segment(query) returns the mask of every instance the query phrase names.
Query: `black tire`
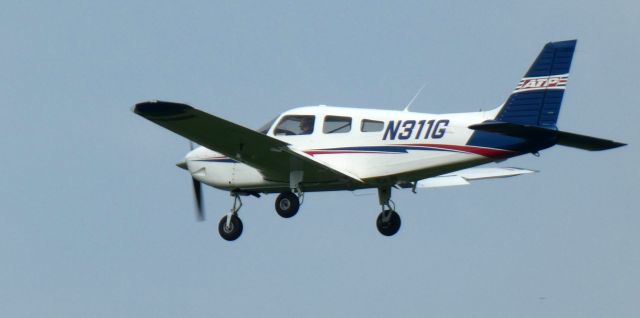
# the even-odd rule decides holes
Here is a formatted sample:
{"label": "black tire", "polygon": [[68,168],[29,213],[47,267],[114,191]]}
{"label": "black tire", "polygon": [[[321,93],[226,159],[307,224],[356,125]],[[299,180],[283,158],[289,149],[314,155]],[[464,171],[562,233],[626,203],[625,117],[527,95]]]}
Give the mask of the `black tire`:
{"label": "black tire", "polygon": [[401,224],[401,220],[399,215],[396,211],[386,210],[379,214],[376,223],[378,231],[383,235],[388,236],[392,236],[398,232],[400,228]]}
{"label": "black tire", "polygon": [[295,194],[291,192],[285,192],[280,194],[277,198],[275,202],[275,207],[276,211],[281,217],[286,218],[290,218],[297,214],[300,206],[299,198]]}
{"label": "black tire", "polygon": [[230,222],[229,227],[226,226],[227,220],[228,215],[226,215],[220,220],[218,228],[220,236],[224,239],[228,241],[233,241],[240,237],[243,230],[243,226],[242,222],[238,216],[234,215],[232,216]]}

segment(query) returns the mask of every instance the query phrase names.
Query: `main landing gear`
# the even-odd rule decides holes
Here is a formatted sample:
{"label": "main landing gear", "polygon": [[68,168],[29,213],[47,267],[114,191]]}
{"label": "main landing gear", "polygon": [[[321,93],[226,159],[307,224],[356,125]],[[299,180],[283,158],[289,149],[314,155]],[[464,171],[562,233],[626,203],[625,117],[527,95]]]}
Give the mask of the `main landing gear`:
{"label": "main landing gear", "polygon": [[292,192],[282,192],[277,198],[275,202],[275,207],[276,211],[281,217],[286,218],[290,218],[297,214],[300,206],[300,198],[303,198],[303,195],[301,191],[300,197]]}
{"label": "main landing gear", "polygon": [[391,236],[395,234],[399,231],[401,224],[401,220],[399,214],[395,210],[395,204],[390,200],[391,194],[391,187],[379,187],[378,190],[379,201],[382,208],[382,212],[378,215],[376,223],[378,231],[383,235],[387,236]]}
{"label": "main landing gear", "polygon": [[290,191],[280,193],[275,202],[275,207],[276,211],[281,217],[286,218],[290,218],[297,214],[300,207],[301,203],[304,199],[304,193],[302,189],[301,183],[303,179],[303,171],[295,170],[290,172],[289,181],[289,188],[292,190]]}

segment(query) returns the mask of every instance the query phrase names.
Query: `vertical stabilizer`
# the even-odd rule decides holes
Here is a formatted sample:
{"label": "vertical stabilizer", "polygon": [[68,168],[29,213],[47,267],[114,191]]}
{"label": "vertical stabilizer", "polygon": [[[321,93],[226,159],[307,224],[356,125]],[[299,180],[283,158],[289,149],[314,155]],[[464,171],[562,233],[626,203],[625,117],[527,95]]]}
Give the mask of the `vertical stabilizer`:
{"label": "vertical stabilizer", "polygon": [[497,121],[527,125],[538,126],[555,129],[562,101],[577,40],[568,40],[570,41],[552,42],[546,44],[528,71],[504,104],[495,119]]}

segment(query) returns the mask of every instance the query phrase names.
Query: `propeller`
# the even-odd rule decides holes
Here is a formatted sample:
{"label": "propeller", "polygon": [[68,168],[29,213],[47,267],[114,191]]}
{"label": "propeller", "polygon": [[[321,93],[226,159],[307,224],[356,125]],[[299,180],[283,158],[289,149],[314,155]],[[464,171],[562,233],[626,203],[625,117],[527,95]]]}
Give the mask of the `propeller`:
{"label": "propeller", "polygon": [[[204,211],[203,207],[202,190],[202,185],[199,181],[192,177],[192,182],[196,212],[196,216],[198,221],[204,221],[205,219]],[[194,143],[190,141],[190,150],[194,150]]]}
{"label": "propeller", "polygon": [[194,197],[196,209],[196,214],[198,221],[204,221],[205,219],[203,207],[202,196],[202,189],[201,182],[200,182],[194,178],[192,178],[193,185]]}

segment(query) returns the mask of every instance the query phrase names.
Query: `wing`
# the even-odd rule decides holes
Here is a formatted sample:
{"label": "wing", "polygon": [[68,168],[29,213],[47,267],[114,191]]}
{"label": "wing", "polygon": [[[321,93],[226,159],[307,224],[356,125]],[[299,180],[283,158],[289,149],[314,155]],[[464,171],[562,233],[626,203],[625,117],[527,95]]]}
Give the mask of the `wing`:
{"label": "wing", "polygon": [[493,168],[472,168],[460,170],[455,172],[439,176],[418,181],[416,187],[421,188],[427,188],[442,187],[462,185],[468,185],[470,180],[474,180],[509,177],[536,172],[537,171],[518,168],[501,168],[495,167]]}
{"label": "wing", "polygon": [[303,183],[328,183],[333,182],[342,183],[346,182],[361,183],[360,179],[345,171],[340,171],[302,152],[295,149],[287,143],[242,126],[204,112],[185,104],[159,101],[137,103],[133,109],[135,113],[194,142],[258,169],[269,181],[289,182],[290,171],[304,171]]}

